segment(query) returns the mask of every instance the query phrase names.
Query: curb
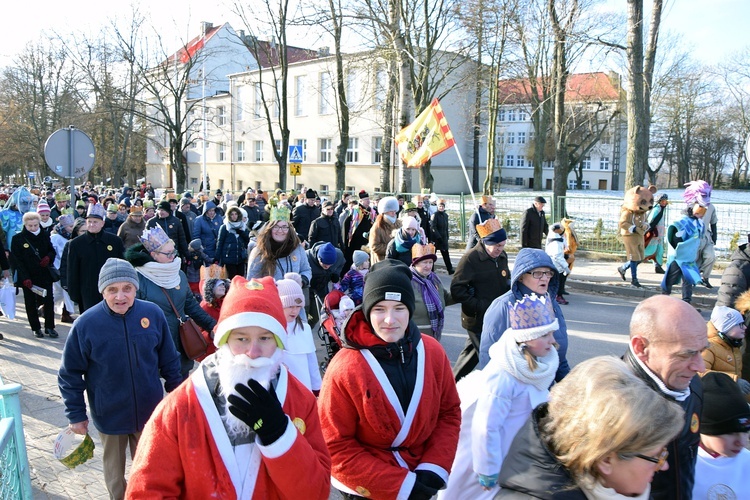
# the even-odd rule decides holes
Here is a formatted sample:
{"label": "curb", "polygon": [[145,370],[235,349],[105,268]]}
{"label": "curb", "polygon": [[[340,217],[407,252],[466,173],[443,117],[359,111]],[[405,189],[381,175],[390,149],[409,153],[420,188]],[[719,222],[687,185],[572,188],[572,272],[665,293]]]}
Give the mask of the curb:
{"label": "curb", "polygon": [[[644,284],[642,288],[637,288],[630,286],[619,286],[569,279],[566,284],[566,288],[586,293],[602,294],[641,299],[648,298],[662,293],[659,287],[654,288],[648,284]],[[710,310],[715,306],[716,298],[693,294],[691,305],[697,308],[702,308]],[[675,287],[672,296],[680,298],[679,287]]]}

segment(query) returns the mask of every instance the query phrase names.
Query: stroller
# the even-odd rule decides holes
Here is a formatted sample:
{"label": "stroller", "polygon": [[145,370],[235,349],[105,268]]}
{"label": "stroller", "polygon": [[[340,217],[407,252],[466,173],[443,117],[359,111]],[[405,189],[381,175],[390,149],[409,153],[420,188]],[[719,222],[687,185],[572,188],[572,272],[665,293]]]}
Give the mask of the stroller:
{"label": "stroller", "polygon": [[345,296],[343,292],[334,289],[326,295],[322,302],[316,294],[315,300],[320,312],[320,323],[317,333],[326,351],[324,359],[320,364],[321,373],[324,373],[333,356],[341,349],[342,345],[340,335],[340,331],[337,325],[333,310],[338,309],[341,298]]}

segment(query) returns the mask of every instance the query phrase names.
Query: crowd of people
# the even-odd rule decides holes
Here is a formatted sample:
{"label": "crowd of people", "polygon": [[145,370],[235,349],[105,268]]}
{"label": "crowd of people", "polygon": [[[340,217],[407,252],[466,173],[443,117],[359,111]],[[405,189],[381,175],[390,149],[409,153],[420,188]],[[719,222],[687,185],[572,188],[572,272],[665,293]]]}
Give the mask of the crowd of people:
{"label": "crowd of people", "polygon": [[[16,189],[0,212],[3,232],[0,267],[22,289],[29,325],[35,337],[56,337],[55,320],[74,323],[65,341],[58,381],[71,431],[86,435],[90,416],[102,440],[105,481],[111,498],[329,498],[332,486],[345,498],[409,498],[705,498],[725,487],[739,498],[749,492],[743,481],[748,466],[747,433],[750,428],[750,384],[743,375],[743,344],[750,294],[721,282],[724,299],[706,323],[688,301],[660,295],[642,301],[631,316],[629,345],[622,358],[598,357],[570,368],[563,285],[573,266],[569,240],[562,223],[547,223],[542,196],[521,217],[521,247],[511,268],[505,248],[508,235],[495,214],[495,199],[485,195],[469,221],[470,244],[454,269],[449,260],[447,202],[433,195],[383,197],[372,203],[365,190],[338,200],[322,200],[315,191],[265,193],[249,190],[228,201],[219,189],[211,196],[167,193],[158,201],[148,185],[107,192],[85,186],[71,207],[68,194]],[[318,364],[312,330],[329,293],[339,297],[335,318],[334,338],[340,347],[323,373]],[[458,304],[467,342],[453,367],[441,345],[446,308]],[[659,233],[669,245],[701,239],[703,225],[676,223]],[[183,344],[183,326],[194,320],[210,345],[201,356],[191,356]],[[750,284],[750,259],[741,245],[739,263],[726,275]],[[644,233],[663,224],[666,198],[660,198],[657,212],[645,216]],[[664,278],[690,271],[670,253]],[[446,263],[450,286],[434,271],[439,249]],[[128,449],[133,461],[128,481],[125,476]]]}

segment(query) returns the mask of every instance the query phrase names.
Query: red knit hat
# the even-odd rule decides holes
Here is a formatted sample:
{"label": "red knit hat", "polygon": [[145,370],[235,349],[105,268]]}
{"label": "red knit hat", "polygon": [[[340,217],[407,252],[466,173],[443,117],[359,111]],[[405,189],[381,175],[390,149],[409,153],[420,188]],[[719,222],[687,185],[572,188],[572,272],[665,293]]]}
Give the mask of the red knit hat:
{"label": "red knit hat", "polygon": [[283,349],[286,338],[286,320],[276,285],[272,277],[266,277],[249,281],[240,276],[235,276],[223,303],[214,336],[214,343],[218,348],[225,344],[229,335],[233,329],[249,326],[258,326],[266,329],[276,336],[277,345]]}

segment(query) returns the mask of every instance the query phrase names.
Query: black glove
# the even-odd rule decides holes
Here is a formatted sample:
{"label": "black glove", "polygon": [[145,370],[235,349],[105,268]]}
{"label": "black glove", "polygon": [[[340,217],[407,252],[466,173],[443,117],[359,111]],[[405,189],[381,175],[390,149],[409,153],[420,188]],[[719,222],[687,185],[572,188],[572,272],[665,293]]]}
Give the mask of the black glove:
{"label": "black glove", "polygon": [[421,483],[419,479],[417,479],[411,492],[408,498],[410,500],[429,500],[436,495],[438,490],[436,488],[432,488]]}
{"label": "black glove", "polygon": [[441,477],[437,474],[431,471],[427,470],[416,470],[415,473],[417,477],[417,481],[431,488],[440,489],[446,484]]}
{"label": "black glove", "polygon": [[309,286],[309,280],[305,275],[301,275],[302,287],[303,288],[305,288]]}
{"label": "black glove", "polygon": [[288,418],[284,412],[273,387],[267,390],[258,382],[253,379],[249,379],[247,385],[237,384],[234,389],[243,397],[232,394],[228,398],[230,412],[250,427],[257,435],[263,445],[267,446],[272,444],[282,436],[287,428]]}
{"label": "black glove", "polygon": [[333,273],[330,278],[331,282],[335,284],[339,282],[340,277],[338,273]]}

